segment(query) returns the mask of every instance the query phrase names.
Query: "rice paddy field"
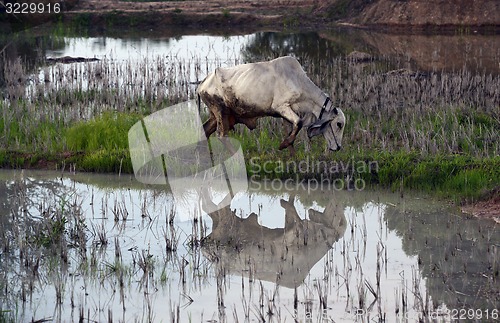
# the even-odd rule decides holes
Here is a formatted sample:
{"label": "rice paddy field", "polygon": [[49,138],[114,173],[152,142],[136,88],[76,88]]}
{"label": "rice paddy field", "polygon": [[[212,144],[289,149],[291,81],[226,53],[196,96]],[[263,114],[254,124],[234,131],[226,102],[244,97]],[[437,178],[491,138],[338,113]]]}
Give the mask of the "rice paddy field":
{"label": "rice paddy field", "polygon": [[[0,55],[0,166],[0,237],[0,322],[84,321],[93,322],[396,322],[469,320],[475,322],[498,321],[500,296],[498,267],[500,232],[496,221],[471,217],[460,212],[458,205],[497,195],[500,184],[500,71],[483,67],[500,60],[500,51],[485,40],[484,54],[446,63],[445,49],[435,50],[431,68],[410,48],[403,56],[389,53],[350,31],[294,33],[263,32],[240,36],[181,35],[171,38],[123,37],[104,35],[78,36],[55,29],[50,35],[13,35]],[[271,59],[285,55],[296,56],[309,76],[344,111],[347,120],[341,152],[328,152],[323,138],[308,139],[302,131],[295,144],[295,155],[277,149],[288,128],[278,119],[262,119],[254,131],[237,126],[231,136],[241,142],[249,189],[225,195],[221,190],[199,197],[199,185],[183,187],[176,197],[166,186],[142,184],[134,177],[128,139],[129,129],[149,115],[196,99],[196,85],[217,67]],[[458,34],[458,42],[475,43],[475,36]],[[76,63],[57,59],[67,56],[87,58]],[[202,106],[202,120],[209,115]],[[18,54],[28,47],[29,56]]]}
{"label": "rice paddy field", "polygon": [[[362,62],[331,53],[331,44],[317,41],[328,55],[305,53],[299,59],[311,79],[334,99],[336,105],[346,113],[345,148],[341,153],[327,154],[322,140],[308,141],[303,134],[296,146],[298,160],[308,158],[341,161],[377,161],[380,167],[378,174],[372,174],[364,180],[377,184],[460,193],[460,198],[473,199],[482,193],[482,188],[491,188],[498,184],[498,135],[500,90],[498,73],[475,72],[465,68],[454,71],[426,71],[412,70],[410,64],[397,57],[374,57]],[[278,49],[273,50],[266,45],[257,53],[249,37],[239,36],[237,42],[222,42],[218,40],[195,41],[193,46],[161,54],[150,43],[142,47],[137,55],[115,49],[101,55],[98,61],[68,64],[40,64],[33,73],[26,71],[26,64],[19,58],[4,62],[5,85],[0,128],[2,135],[0,164],[10,167],[49,165],[54,168],[71,167],[82,171],[131,172],[126,132],[140,118],[177,103],[196,98],[195,87],[207,74],[218,66],[230,66],[245,62],[264,60],[291,53],[290,44],[295,38],[279,35],[254,35],[254,39],[274,40]],[[235,134],[249,156],[257,156],[262,162],[288,159],[290,154],[275,149],[286,131],[279,119],[264,120],[260,122],[258,130],[253,132],[240,128]],[[280,178],[287,174],[275,174]]]}

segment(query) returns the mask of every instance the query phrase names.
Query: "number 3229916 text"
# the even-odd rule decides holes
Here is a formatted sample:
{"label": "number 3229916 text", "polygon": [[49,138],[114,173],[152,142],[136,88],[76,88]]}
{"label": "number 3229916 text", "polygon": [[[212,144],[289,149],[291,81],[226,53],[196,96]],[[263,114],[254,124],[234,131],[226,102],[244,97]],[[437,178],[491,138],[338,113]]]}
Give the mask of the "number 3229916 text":
{"label": "number 3229916 text", "polygon": [[47,4],[41,3],[7,3],[4,4],[7,14],[31,14],[54,13],[58,14],[61,10],[61,3],[45,3]]}

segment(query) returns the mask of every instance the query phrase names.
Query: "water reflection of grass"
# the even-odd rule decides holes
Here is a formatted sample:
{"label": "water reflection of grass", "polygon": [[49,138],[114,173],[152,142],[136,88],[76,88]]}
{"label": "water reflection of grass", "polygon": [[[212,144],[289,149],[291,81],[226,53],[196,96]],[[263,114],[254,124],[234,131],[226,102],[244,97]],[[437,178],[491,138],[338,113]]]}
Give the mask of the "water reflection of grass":
{"label": "water reflection of grass", "polygon": [[[325,244],[325,258],[316,265],[319,271],[304,280],[296,281],[296,287],[286,287],[284,282],[296,273],[308,276],[299,257],[301,249],[308,261],[319,247],[313,247],[315,241],[324,246],[324,235],[317,232],[319,239],[314,239],[314,224],[295,227],[291,235],[274,235],[275,243],[262,232],[276,231],[256,226],[255,240],[263,244],[236,249],[220,242],[212,247],[204,241],[208,234],[214,234],[198,215],[182,228],[172,217],[181,215],[175,204],[165,203],[166,199],[152,190],[123,188],[123,193],[106,193],[88,182],[78,185],[56,175],[42,179],[20,172],[0,183],[7,194],[1,196],[10,211],[0,222],[1,271],[2,301],[0,308],[2,322],[51,319],[57,321],[114,321],[112,317],[127,321],[184,321],[188,319],[201,322],[211,315],[222,321],[237,321],[253,319],[277,322],[310,316],[317,319],[324,313],[333,318],[355,318],[354,310],[364,317],[375,315],[398,318],[406,315],[424,317],[441,306],[444,298],[447,307],[465,307],[475,305],[483,309],[493,308],[498,295],[495,245],[499,241],[495,229],[488,223],[454,216],[436,206],[431,198],[424,203],[409,196],[402,200],[395,194],[377,194],[379,201],[370,212],[365,205],[375,197],[367,192],[356,194],[345,192],[312,195],[321,208],[333,202],[332,215],[341,217],[358,203],[345,203],[347,198],[359,199],[359,210],[350,214],[342,221],[346,236],[332,247]],[[404,262],[389,236],[385,224],[403,238],[403,248],[411,255],[418,255],[419,268]],[[243,214],[244,210],[233,210],[228,207],[226,221],[238,228],[236,214]],[[57,237],[49,245],[32,238],[40,235]],[[460,293],[470,291],[471,285],[485,292],[466,296]],[[312,196],[305,191],[296,191],[299,201]],[[118,206],[131,217],[114,216]],[[221,226],[219,232],[223,238],[228,234],[228,226]],[[283,212],[292,212],[294,203],[289,203]],[[292,264],[303,270],[284,271]],[[248,224],[243,224],[239,229],[248,231]],[[231,233],[238,239],[240,232],[235,230]],[[275,210],[267,216],[277,216]],[[268,271],[271,265],[279,269]]]}
{"label": "water reflection of grass", "polygon": [[[365,162],[376,161],[379,166],[378,172],[351,174],[371,183],[389,186],[395,189],[416,188],[455,194],[471,199],[500,184],[500,169],[498,133],[499,115],[498,109],[500,81],[499,76],[473,75],[468,72],[422,74],[402,70],[389,73],[381,71],[382,61],[372,65],[358,65],[339,59],[331,64],[307,60],[303,63],[315,83],[321,84],[347,116],[343,151],[334,153],[325,152],[325,143],[319,139],[309,141],[303,132],[296,144],[297,155],[291,158],[287,151],[278,151],[277,147],[284,134],[282,122],[275,119],[263,119],[254,132],[238,127],[234,136],[241,141],[247,158],[258,157],[261,162],[300,161],[306,159],[346,162],[352,160]],[[6,67],[7,93],[12,100],[0,102],[0,131],[2,138],[0,154],[0,165],[12,167],[46,165],[48,160],[51,166],[73,165],[78,170],[106,172],[132,172],[126,134],[130,127],[142,117],[175,103],[193,98],[196,86],[189,81],[203,79],[202,70],[211,70],[214,64],[200,59],[187,61],[170,58],[155,58],[137,62],[126,61],[121,63],[106,61],[91,63],[45,67],[39,77],[34,78],[26,91],[22,80],[29,77],[23,74],[21,63]],[[266,175],[283,178],[294,174],[278,173]],[[314,177],[315,173],[308,173],[303,176]],[[346,172],[334,175],[344,177]]]}

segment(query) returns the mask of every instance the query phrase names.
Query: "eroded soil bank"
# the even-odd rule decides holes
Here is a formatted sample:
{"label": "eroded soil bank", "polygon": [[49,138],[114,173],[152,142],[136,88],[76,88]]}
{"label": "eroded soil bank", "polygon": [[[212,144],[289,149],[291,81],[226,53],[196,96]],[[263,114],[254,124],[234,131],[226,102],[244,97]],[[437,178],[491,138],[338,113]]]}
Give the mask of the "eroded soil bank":
{"label": "eroded soil bank", "polygon": [[[109,26],[118,26],[131,27],[145,30],[168,26],[179,26],[185,28],[207,28],[224,27],[233,29],[254,30],[264,28],[323,28],[344,25],[383,30],[387,32],[421,32],[444,33],[496,32],[500,31],[500,3],[495,0],[410,0],[406,1],[386,0],[332,0],[328,1],[306,0],[282,0],[188,1],[170,1],[154,2],[107,0],[103,1],[93,0],[70,0],[64,2],[59,13],[11,14],[0,18],[0,22],[5,20],[25,24],[38,24],[47,20],[56,20],[101,28]],[[54,0],[46,0],[37,2],[52,3],[59,2]]]}
{"label": "eroded soil bank", "polygon": [[361,25],[385,27],[388,29],[395,28],[410,28],[422,30],[437,31],[440,29],[460,30],[465,31],[470,28],[491,28],[491,31],[500,25],[500,3],[495,0],[481,0],[477,1],[463,0],[409,0],[405,1],[385,0],[379,0],[377,1],[362,1],[370,3],[363,7],[360,13],[349,19],[350,22],[354,22]]}
{"label": "eroded soil bank", "polygon": [[497,187],[496,189],[491,191],[483,197],[480,201],[466,205],[462,207],[462,211],[475,217],[491,219],[496,222],[500,224],[500,188]]}
{"label": "eroded soil bank", "polygon": [[[349,1],[341,0],[319,1],[309,0],[303,1],[295,0],[281,1],[277,0],[197,1],[135,2],[127,2],[115,0],[100,1],[92,0],[81,0],[73,9],[64,15],[69,17],[84,13],[106,15],[110,13],[119,14],[126,18],[132,16],[137,20],[140,16],[149,17],[141,23],[156,22],[177,25],[212,25],[295,27],[323,27],[338,23],[353,24],[363,27],[382,28],[387,30],[452,31],[473,29],[494,30],[500,26],[500,3],[495,0],[481,0],[477,1],[463,0],[412,0],[406,1],[384,0],[373,1],[369,0],[357,0]],[[153,11],[156,16],[150,15]]]}

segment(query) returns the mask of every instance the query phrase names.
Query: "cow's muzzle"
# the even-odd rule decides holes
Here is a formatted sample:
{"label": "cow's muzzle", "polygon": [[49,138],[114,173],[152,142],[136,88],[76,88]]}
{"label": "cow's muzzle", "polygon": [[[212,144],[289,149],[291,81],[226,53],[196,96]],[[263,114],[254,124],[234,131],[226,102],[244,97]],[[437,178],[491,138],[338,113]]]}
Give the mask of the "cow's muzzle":
{"label": "cow's muzzle", "polygon": [[340,151],[341,150],[341,146],[336,146],[338,147],[334,149],[330,148],[330,150],[335,152],[336,151]]}

